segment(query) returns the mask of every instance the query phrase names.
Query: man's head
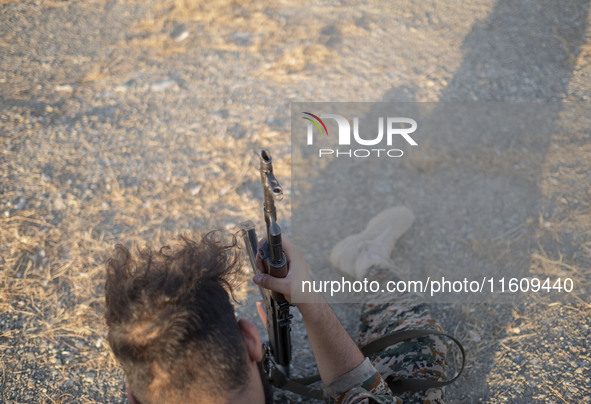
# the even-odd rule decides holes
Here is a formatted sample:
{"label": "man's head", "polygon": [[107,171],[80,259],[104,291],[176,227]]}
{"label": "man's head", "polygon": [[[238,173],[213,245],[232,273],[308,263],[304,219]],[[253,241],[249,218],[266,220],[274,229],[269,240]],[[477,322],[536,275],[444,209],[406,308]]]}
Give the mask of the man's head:
{"label": "man's head", "polygon": [[148,249],[139,250],[135,260],[124,246],[119,245],[107,263],[106,294],[106,319],[109,329],[108,338],[111,348],[126,374],[131,392],[141,404],[171,402],[199,402],[206,398],[226,399],[228,390],[235,392],[245,389],[252,380],[252,364],[260,358],[260,340],[253,324],[243,321],[237,322],[230,299],[232,281],[239,266],[235,243],[226,247],[210,233],[197,242],[181,237],[182,245],[177,248],[162,247],[157,253]]}

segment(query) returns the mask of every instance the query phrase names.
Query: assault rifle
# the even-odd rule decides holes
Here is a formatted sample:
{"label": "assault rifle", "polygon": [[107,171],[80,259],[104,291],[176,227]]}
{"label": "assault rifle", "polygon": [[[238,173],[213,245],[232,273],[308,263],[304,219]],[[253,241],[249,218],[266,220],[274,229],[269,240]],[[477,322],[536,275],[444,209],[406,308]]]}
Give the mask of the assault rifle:
{"label": "assault rifle", "polygon": [[[259,254],[264,265],[264,271],[274,277],[283,278],[287,276],[288,268],[286,257],[282,247],[281,230],[277,222],[277,217],[275,205],[275,198],[282,198],[283,194],[282,187],[274,176],[271,154],[266,148],[260,151],[260,176],[264,194],[264,201],[263,210],[266,227],[267,239],[261,249],[257,248],[258,242],[254,223],[250,221],[244,222],[240,226],[250,262],[255,274],[257,273],[255,262],[257,253]],[[286,383],[291,359],[291,323],[290,304],[282,294],[259,287],[260,292],[266,309],[267,319],[266,327],[269,341],[263,344],[264,355],[263,362],[263,368],[272,384],[280,387]]]}

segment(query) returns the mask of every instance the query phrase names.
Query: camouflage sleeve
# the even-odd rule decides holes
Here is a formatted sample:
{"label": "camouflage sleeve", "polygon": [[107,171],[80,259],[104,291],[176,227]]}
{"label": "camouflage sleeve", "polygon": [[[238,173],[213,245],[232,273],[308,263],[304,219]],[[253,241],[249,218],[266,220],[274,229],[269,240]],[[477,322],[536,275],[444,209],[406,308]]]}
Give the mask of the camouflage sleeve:
{"label": "camouflage sleeve", "polygon": [[324,386],[325,394],[330,397],[327,402],[331,404],[363,404],[402,403],[402,401],[392,396],[392,393],[383,379],[367,357],[359,366],[338,378],[330,384]]}

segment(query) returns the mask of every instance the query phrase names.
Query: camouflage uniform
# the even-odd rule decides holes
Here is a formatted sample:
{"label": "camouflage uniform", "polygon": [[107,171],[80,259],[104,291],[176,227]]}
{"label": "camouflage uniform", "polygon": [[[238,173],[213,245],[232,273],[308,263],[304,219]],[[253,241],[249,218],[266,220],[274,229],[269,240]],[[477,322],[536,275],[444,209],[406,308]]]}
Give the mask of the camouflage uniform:
{"label": "camouflage uniform", "polygon": [[[444,404],[442,388],[432,389],[422,392],[405,392],[395,396],[389,388],[385,380],[414,379],[423,379],[436,380],[445,376],[445,362],[447,347],[445,339],[438,336],[429,336],[402,342],[392,345],[384,350],[372,355],[361,365],[324,387],[326,393],[332,397],[326,402],[338,404],[409,403]],[[357,342],[360,346],[395,331],[407,329],[431,329],[437,331],[443,331],[441,326],[432,318],[426,305],[418,300],[415,295],[398,293],[393,295],[377,295],[364,303],[361,313],[361,327]],[[371,268],[372,278],[384,278],[392,280],[392,272],[378,268]]]}

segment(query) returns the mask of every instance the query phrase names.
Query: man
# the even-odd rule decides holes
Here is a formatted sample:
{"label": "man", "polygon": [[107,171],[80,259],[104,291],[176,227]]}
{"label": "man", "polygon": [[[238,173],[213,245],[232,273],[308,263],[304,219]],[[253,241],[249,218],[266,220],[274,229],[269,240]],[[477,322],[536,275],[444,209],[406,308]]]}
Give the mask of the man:
{"label": "man", "polygon": [[[244,319],[236,320],[231,302],[232,282],[239,267],[235,241],[230,245],[225,245],[210,232],[198,242],[182,237],[182,247],[175,249],[164,247],[157,252],[141,250],[137,259],[133,259],[126,248],[119,244],[107,264],[106,297],[106,319],[109,330],[108,340],[127,377],[128,400],[139,404],[162,403],[243,403],[247,404],[273,402],[265,377],[261,375],[259,363],[263,356],[261,341],[256,325]],[[433,346],[411,346],[421,361],[409,368],[404,355],[397,357],[397,352],[407,352],[409,345],[399,344],[389,350],[388,357],[377,355],[371,359],[381,368],[379,373],[370,360],[365,358],[322,297],[316,295],[295,306],[300,310],[323,384],[327,401],[341,403],[381,403],[402,402],[402,398],[394,397],[381,374],[392,376],[397,372],[404,376],[422,374],[436,378],[442,374],[445,348],[439,341],[433,341]],[[409,319],[414,326],[439,329],[419,305],[408,304],[396,305],[374,303],[366,306],[361,338],[367,340],[395,328],[405,327]],[[299,249],[284,237],[284,247],[289,266],[288,277],[279,279],[260,273],[253,278],[256,284],[283,294],[291,302],[292,283],[309,277],[309,270]],[[367,268],[355,268],[359,275],[385,261],[401,233],[395,224],[400,222],[400,211],[393,211],[370,223],[360,237],[376,237],[385,242],[383,251],[363,261]],[[442,392],[436,391],[430,396],[407,395],[407,399],[419,402],[428,397],[431,403],[440,402]],[[397,317],[385,324],[382,312]],[[429,352],[427,360],[420,352]],[[365,253],[360,246],[359,254]]]}

